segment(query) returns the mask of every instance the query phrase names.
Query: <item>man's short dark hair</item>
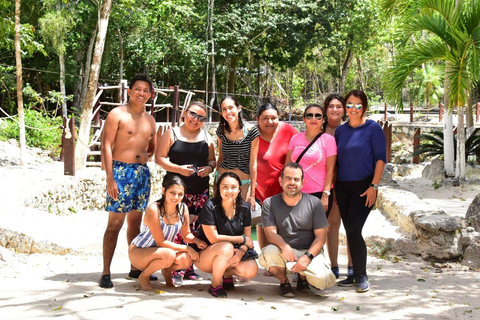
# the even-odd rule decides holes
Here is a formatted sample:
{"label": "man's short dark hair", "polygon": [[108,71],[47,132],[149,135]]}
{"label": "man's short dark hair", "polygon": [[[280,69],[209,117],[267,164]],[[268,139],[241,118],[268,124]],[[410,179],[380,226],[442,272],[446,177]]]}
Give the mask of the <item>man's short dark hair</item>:
{"label": "man's short dark hair", "polygon": [[282,180],[284,176],[284,172],[287,167],[290,168],[296,169],[300,169],[302,174],[301,177],[302,181],[304,178],[304,174],[303,169],[301,165],[295,162],[291,162],[291,163],[286,164],[282,170],[281,175]]}
{"label": "man's short dark hair", "polygon": [[154,89],[152,80],[146,75],[142,73],[140,73],[136,75],[130,80],[129,89],[131,90],[136,82],[139,81],[143,81],[148,82],[150,88],[150,92],[152,92]]}

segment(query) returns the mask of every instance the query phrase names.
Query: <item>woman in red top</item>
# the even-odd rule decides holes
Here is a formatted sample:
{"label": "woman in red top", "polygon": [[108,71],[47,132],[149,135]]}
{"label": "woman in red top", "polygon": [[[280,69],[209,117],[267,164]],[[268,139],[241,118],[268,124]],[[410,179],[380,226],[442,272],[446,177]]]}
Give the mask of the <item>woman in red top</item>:
{"label": "woman in red top", "polygon": [[[271,196],[281,193],[282,189],[279,183],[279,178],[285,162],[288,144],[292,136],[296,134],[297,130],[289,124],[279,121],[278,109],[272,103],[266,103],[261,105],[257,113],[257,117],[258,129],[260,134],[257,161],[257,174],[256,199],[262,204],[265,199]],[[257,224],[257,239],[261,249],[268,244],[261,224]]]}

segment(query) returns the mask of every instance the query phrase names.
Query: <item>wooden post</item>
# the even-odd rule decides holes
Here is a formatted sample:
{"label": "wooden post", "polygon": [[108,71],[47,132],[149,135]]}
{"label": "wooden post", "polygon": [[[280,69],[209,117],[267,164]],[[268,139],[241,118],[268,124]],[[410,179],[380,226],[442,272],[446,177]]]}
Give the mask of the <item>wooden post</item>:
{"label": "wooden post", "polygon": [[411,102],[410,105],[410,121],[412,124],[413,120],[413,102]]}
{"label": "wooden post", "polygon": [[391,163],[392,151],[391,153],[392,147],[392,124],[387,121],[383,122],[384,121],[378,121],[378,123],[382,128],[385,135],[386,141],[386,153],[387,163]]}
{"label": "wooden post", "polygon": [[388,122],[388,121],[387,114],[388,116],[387,109],[387,103],[385,103],[384,110],[384,121],[387,122]]}
{"label": "wooden post", "polygon": [[[413,149],[415,153],[418,149],[420,143],[420,139],[419,137],[421,130],[420,128],[416,128],[415,131],[414,135],[413,148]],[[420,160],[419,154],[415,156],[413,156],[412,161],[413,164],[419,164]]]}
{"label": "wooden post", "polygon": [[175,84],[174,89],[173,103],[172,122],[172,128],[176,126],[176,123],[178,118],[179,100],[179,86]]}
{"label": "wooden post", "polygon": [[443,116],[444,110],[444,106],[440,101],[439,104],[439,123],[443,123]]}
{"label": "wooden post", "polygon": [[64,153],[64,175],[68,175],[75,176],[75,127],[74,118],[70,118],[67,122],[67,126],[61,139],[64,141],[63,147]]}

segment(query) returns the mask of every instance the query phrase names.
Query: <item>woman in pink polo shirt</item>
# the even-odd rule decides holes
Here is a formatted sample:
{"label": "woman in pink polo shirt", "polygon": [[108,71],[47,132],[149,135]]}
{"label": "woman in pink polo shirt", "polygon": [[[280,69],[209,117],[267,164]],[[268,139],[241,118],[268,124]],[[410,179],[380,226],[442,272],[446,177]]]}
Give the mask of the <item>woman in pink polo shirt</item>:
{"label": "woman in pink polo shirt", "polygon": [[[333,202],[333,197],[331,191],[335,165],[337,156],[337,149],[335,140],[333,136],[328,134],[323,134],[324,115],[322,106],[315,104],[309,104],[304,111],[303,120],[306,126],[306,131],[297,134],[293,136],[289,144],[288,149],[286,163],[293,162],[299,162],[303,169],[305,182],[303,187],[302,192],[311,194],[319,198],[323,205],[327,218]],[[299,161],[297,160],[307,147],[308,148]],[[308,147],[315,138],[315,142],[309,147]]]}

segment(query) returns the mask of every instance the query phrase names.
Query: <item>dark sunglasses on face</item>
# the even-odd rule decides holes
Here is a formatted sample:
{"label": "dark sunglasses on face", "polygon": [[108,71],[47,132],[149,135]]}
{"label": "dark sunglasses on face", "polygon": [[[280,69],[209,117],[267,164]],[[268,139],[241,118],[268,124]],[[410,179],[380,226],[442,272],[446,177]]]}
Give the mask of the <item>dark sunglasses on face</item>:
{"label": "dark sunglasses on face", "polygon": [[317,113],[313,114],[314,113],[307,113],[305,116],[305,117],[307,120],[311,120],[314,116],[317,120],[321,120],[323,116],[321,113]]}
{"label": "dark sunglasses on face", "polygon": [[187,115],[192,119],[196,119],[200,122],[202,122],[202,123],[207,121],[207,118],[203,116],[201,116],[192,111],[188,111]]}
{"label": "dark sunglasses on face", "polygon": [[347,104],[346,103],[346,107],[349,109],[353,108],[354,107],[356,108],[354,109],[361,110],[363,106],[361,105],[363,104],[355,104],[355,105],[351,103]]}

